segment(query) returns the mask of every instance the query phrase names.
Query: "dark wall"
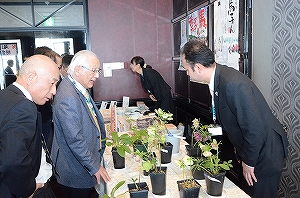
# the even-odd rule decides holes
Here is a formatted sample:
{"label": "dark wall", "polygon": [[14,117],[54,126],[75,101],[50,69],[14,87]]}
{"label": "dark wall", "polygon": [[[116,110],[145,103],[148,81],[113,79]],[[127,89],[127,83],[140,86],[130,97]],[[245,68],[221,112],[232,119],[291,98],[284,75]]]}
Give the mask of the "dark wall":
{"label": "dark wall", "polygon": [[174,81],[172,65],[172,25],[171,21],[172,17],[172,0],[100,0],[96,1],[88,1],[89,17],[89,24],[91,44],[91,50],[99,56],[101,63],[114,62],[126,62],[127,68],[119,70],[113,70],[113,76],[105,78],[101,75],[97,80],[93,88],[95,101],[110,100],[121,100],[123,95],[132,98],[145,98],[149,96],[142,88],[139,77],[131,71],[129,67],[131,58],[137,55],[141,56],[145,59],[146,63],[150,65],[159,72],[170,86],[174,89]]}

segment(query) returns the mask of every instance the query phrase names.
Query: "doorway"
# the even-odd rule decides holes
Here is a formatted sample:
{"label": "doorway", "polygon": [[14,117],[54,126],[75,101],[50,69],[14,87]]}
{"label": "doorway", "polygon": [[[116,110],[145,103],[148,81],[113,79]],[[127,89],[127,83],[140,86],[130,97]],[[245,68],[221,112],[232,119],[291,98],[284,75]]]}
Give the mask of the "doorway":
{"label": "doorway", "polygon": [[50,48],[54,51],[60,55],[69,54],[74,55],[73,38],[59,38],[55,39],[45,38],[36,38],[35,41],[35,46],[37,47],[46,46]]}
{"label": "doorway", "polygon": [[[14,39],[12,40],[0,40],[0,47],[1,51],[0,56],[1,57],[0,64],[0,84],[1,88],[5,88],[6,87],[14,81],[16,76],[18,75],[19,70],[22,63],[22,48],[21,44],[20,39]],[[11,68],[13,73],[7,72],[7,68],[8,69]],[[9,64],[12,63],[11,65]]]}

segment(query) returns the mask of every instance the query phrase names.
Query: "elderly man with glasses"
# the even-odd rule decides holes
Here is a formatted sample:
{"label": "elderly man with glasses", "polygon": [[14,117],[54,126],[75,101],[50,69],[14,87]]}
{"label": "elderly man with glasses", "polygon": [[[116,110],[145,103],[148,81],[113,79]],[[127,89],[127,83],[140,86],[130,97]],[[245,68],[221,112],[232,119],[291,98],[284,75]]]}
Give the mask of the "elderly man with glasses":
{"label": "elderly man with glasses", "polygon": [[111,179],[103,166],[103,155],[105,148],[105,141],[101,141],[106,135],[103,118],[89,94],[87,89],[92,88],[100,73],[100,62],[96,55],[92,52],[87,50],[82,50],[75,54],[70,64],[67,77],[63,78],[57,91],[53,106],[54,128],[54,136],[51,155],[56,167],[59,176],[57,180],[65,197],[92,197],[96,192],[94,186],[102,181],[107,182]]}

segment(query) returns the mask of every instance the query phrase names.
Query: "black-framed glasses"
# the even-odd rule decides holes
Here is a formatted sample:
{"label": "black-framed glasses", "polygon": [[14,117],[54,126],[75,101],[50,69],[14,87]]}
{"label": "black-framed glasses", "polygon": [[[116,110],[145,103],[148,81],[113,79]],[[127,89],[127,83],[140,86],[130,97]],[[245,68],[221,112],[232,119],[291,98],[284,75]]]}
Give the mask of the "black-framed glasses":
{"label": "black-framed glasses", "polygon": [[86,67],[82,65],[79,66],[84,67],[82,68],[86,69],[94,73],[95,75],[96,73],[101,74],[102,72],[102,70],[100,69],[91,69]]}

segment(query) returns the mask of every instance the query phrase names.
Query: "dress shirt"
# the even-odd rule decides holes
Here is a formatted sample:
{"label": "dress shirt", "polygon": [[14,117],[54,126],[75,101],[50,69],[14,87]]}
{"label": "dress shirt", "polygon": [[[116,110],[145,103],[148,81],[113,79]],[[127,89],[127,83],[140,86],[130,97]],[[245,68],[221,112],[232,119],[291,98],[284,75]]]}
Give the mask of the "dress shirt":
{"label": "dress shirt", "polygon": [[213,98],[214,88],[215,71],[216,67],[215,67],[212,74],[211,78],[209,82],[209,86],[208,84],[210,92]]}

